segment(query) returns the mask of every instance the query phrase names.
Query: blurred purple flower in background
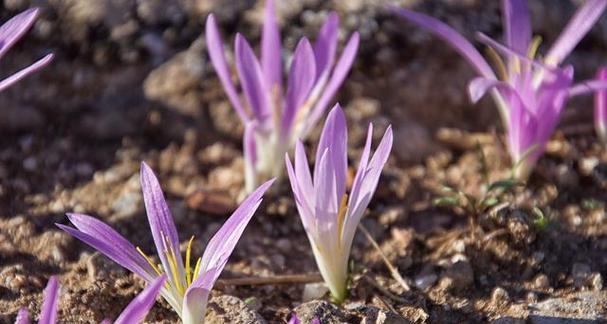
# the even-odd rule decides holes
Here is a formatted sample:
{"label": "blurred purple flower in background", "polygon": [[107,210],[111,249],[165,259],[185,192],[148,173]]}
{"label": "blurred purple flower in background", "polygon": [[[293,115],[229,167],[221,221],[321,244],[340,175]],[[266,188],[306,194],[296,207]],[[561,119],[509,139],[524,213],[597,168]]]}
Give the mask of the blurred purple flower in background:
{"label": "blurred purple flower in background", "polygon": [[396,14],[430,31],[448,43],[465,58],[476,70],[480,77],[473,79],[469,85],[469,94],[473,102],[477,102],[489,90],[496,103],[508,136],[509,151],[512,160],[514,177],[523,180],[527,178],[544,150],[557,125],[564,106],[570,97],[590,92],[607,86],[605,82],[585,82],[573,86],[573,67],[569,65],[562,67],[558,67],[597,21],[607,6],[607,0],[588,0],[574,15],[556,41],[543,59],[536,58],[541,41],[539,37],[532,38],[530,14],[525,0],[502,0],[504,39],[505,45],[500,44],[482,33],[478,33],[478,39],[488,47],[489,58],[495,63],[495,72],[470,42],[449,26],[431,17],[402,8],[392,8]]}
{"label": "blurred purple flower in background", "polygon": [[376,189],[381,172],[389,156],[393,140],[392,128],[388,127],[376,151],[370,159],[373,126],[369,125],[367,138],[349,196],[346,191],[347,171],[347,129],[345,117],[341,108],[337,104],[329,114],[323,129],[317,150],[313,178],[310,173],[308,162],[302,142],[298,140],[295,149],[295,169],[286,153],[287,170],[297,207],[305,230],[310,241],[317,265],[336,302],[341,303],[347,296],[347,269],[350,251],[357,227]]}
{"label": "blurred purple flower in background", "polygon": [[[57,311],[58,304],[59,298],[59,293],[60,287],[57,280],[55,276],[51,276],[43,293],[43,303],[42,305],[38,323],[41,324],[52,324],[56,323]],[[28,310],[25,308],[21,308],[18,313],[15,324],[29,324],[30,320]]]}
{"label": "blurred purple flower in background", "polygon": [[262,196],[274,180],[266,182],[248,196],[208,243],[203,255],[193,266],[190,255],[193,237],[189,241],[186,251],[185,266],[179,249],[180,243],[175,225],[157,178],[147,164],[142,163],[140,178],[148,219],[160,261],[159,265],[140,249],[135,247],[108,225],[90,216],[77,214],[67,214],[74,228],[59,224],[57,226],[100,252],[150,283],[163,274],[167,274],[167,283],[161,291],[163,297],[179,315],[184,324],[203,323],[209,294],[215,282],[221,273],[245,228],[260,204]]}
{"label": "blurred purple flower in background", "polygon": [[209,15],[206,24],[206,38],[211,61],[230,101],[245,126],[244,144],[246,192],[250,192],[260,183],[272,177],[280,177],[284,171],[280,162],[285,153],[290,150],[297,139],[304,139],[322,116],[329,102],[336,93],[351,68],[359,43],[358,33],[352,34],[339,59],[335,60],[338,39],[339,21],[337,14],[333,12],[329,14],[313,46],[307,38],[301,38],[293,55],[288,75],[286,85],[283,85],[282,52],[280,35],[275,15],[274,1],[267,0],[261,42],[261,60],[258,60],[249,44],[241,34],[237,34],[235,40],[235,64],[241,90],[246,101],[242,101],[232,80],[230,70],[224,55],[224,46],[213,15]]}
{"label": "blurred purple flower in background", "polygon": [[[166,276],[163,275],[157,278],[137,296],[134,298],[118,317],[114,324],[122,324],[141,323],[155,302],[157,296],[165,282]],[[57,322],[57,310],[59,299],[59,293],[60,287],[56,278],[52,275],[43,293],[43,303],[38,323],[41,324],[53,324]],[[15,324],[30,324],[29,314],[26,308],[21,308],[18,314]],[[103,320],[102,324],[110,324],[111,320]]]}
{"label": "blurred purple flower in background", "polygon": [[[12,18],[1,26],[0,27],[0,58],[2,58],[10,49],[31,27],[37,18],[39,11],[36,7],[25,11]],[[48,54],[33,64],[0,81],[0,91],[4,90],[28,75],[37,71],[47,65],[53,59],[53,54]]]}
{"label": "blurred purple flower in background", "polygon": [[[595,92],[595,100],[594,115],[595,127],[598,137],[603,143],[607,143],[607,90],[602,89]],[[603,82],[607,82],[607,67],[601,67],[598,71],[596,77],[597,81]]]}

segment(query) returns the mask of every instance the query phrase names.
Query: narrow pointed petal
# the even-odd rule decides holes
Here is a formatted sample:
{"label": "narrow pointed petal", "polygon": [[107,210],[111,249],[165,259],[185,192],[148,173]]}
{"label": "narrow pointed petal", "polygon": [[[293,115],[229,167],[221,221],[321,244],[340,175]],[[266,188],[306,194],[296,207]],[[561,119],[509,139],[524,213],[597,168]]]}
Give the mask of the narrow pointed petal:
{"label": "narrow pointed petal", "polygon": [[287,173],[296,204],[299,213],[301,217],[304,228],[307,232],[314,229],[314,217],[313,208],[309,202],[310,197],[307,197],[301,184],[300,180],[296,174],[289,158],[288,153],[285,153],[285,160],[287,171]]}
{"label": "narrow pointed petal", "polygon": [[281,42],[279,29],[276,18],[274,2],[273,0],[266,0],[262,37],[261,58],[261,64],[268,88],[272,90],[276,87],[280,90],[282,82]]}
{"label": "narrow pointed petal", "polygon": [[348,42],[344,48],[340,57],[338,60],[326,86],[322,91],[322,95],[316,103],[306,123],[304,134],[313,127],[323,114],[329,102],[335,95],[339,89],[350,70],[356,56],[359,44],[359,33],[354,33],[350,38]]}
{"label": "narrow pointed petal", "polygon": [[[202,258],[202,268],[200,274],[190,287],[196,287],[210,290],[220,274],[250,220],[261,203],[262,197],[275,180],[273,179],[266,182],[260,186],[245,199],[238,208],[211,239],[208,243]],[[212,269],[217,269],[210,273],[206,273]]]}
{"label": "narrow pointed petal", "polygon": [[[301,141],[297,141],[295,149],[295,173],[303,194],[309,199],[314,196],[314,189],[307,156],[306,157],[305,147]],[[312,206],[309,200],[309,206]]]}
{"label": "narrow pointed petal", "polygon": [[144,319],[154,304],[159,293],[166,281],[166,275],[161,275],[152,282],[138,295],[132,300],[115,321],[114,324],[124,324],[141,323]]}
{"label": "narrow pointed petal", "polygon": [[588,80],[576,84],[572,86],[569,90],[569,96],[577,96],[587,94],[595,91],[607,89],[607,80]]}
{"label": "narrow pointed petal", "polygon": [[57,310],[59,298],[59,284],[55,276],[51,276],[45,289],[43,295],[43,302],[39,319],[38,324],[55,324],[57,317]]}
{"label": "narrow pointed petal", "polygon": [[54,56],[53,54],[49,54],[44,57],[33,64],[21,70],[5,79],[0,82],[0,92],[4,90],[27,76],[43,68],[51,62]]}
{"label": "narrow pointed petal", "polygon": [[521,54],[526,54],[529,48],[531,42],[532,34],[530,14],[527,5],[526,0],[502,0],[502,7],[504,18],[504,36],[506,45]]}
{"label": "narrow pointed petal", "polygon": [[[167,252],[171,252],[178,256],[179,252],[179,240],[176,228],[174,222],[158,180],[150,167],[144,162],[141,163],[140,179],[147,216],[150,227],[159,257],[163,265],[164,269],[171,269],[167,256]],[[177,270],[180,274],[183,269],[183,263],[181,258],[176,258],[177,266]]]}
{"label": "narrow pointed petal", "polygon": [[19,309],[16,319],[15,324],[30,324],[29,312],[28,312],[27,308],[23,307],[24,308]]}
{"label": "narrow pointed petal", "polygon": [[29,30],[37,18],[39,13],[39,8],[31,8],[17,15],[9,20],[0,27],[0,58]]}
{"label": "narrow pointed petal", "polygon": [[344,244],[347,244],[347,251],[349,251],[357,227],[377,187],[383,168],[389,157],[393,142],[393,133],[390,125],[386,130],[366,169],[362,175],[362,179],[360,183],[356,200],[351,200],[348,206],[348,213],[343,228],[342,235]]}
{"label": "narrow pointed petal", "polygon": [[[345,194],[345,189],[347,170],[347,129],[345,116],[339,104],[336,104],[329,113],[320,138],[317,151],[317,159],[325,150],[329,151],[332,170],[336,185],[335,190],[335,194],[338,200]],[[315,176],[319,173],[320,165],[316,163],[314,171]],[[315,182],[315,187],[318,185]]]}
{"label": "narrow pointed petal", "polygon": [[594,25],[601,16],[607,6],[607,0],[587,0],[582,7],[578,9],[565,28],[547,53],[545,60],[548,65],[558,65],[565,59]]}
{"label": "narrow pointed petal", "polygon": [[247,193],[255,189],[254,187],[257,182],[257,174],[256,170],[257,160],[257,147],[255,135],[256,129],[256,123],[253,121],[249,122],[245,125],[245,129],[243,137],[243,153],[245,161],[245,181],[247,188],[246,187]]}
{"label": "narrow pointed petal", "polygon": [[306,101],[315,83],[316,71],[314,53],[310,44],[306,38],[302,38],[297,46],[289,73],[286,96],[286,105],[283,113],[281,129],[282,136],[289,137],[298,111]]}
{"label": "narrow pointed petal", "polygon": [[117,232],[106,224],[90,216],[77,214],[67,214],[68,218],[77,229],[60,224],[56,224],[59,228],[97,250],[119,264],[132,272],[137,274],[146,280],[150,280],[155,272],[140,253],[139,254],[133,245]]}
{"label": "narrow pointed petal", "polygon": [[469,84],[468,89],[469,97],[473,103],[477,103],[486,93],[488,91],[493,88],[497,88],[503,90],[514,91],[511,87],[511,85],[505,82],[493,79],[489,79],[482,77],[477,77],[472,80]]}
{"label": "narrow pointed petal", "polygon": [[269,88],[267,87],[265,79],[259,63],[253,51],[248,43],[241,34],[237,34],[235,42],[236,60],[236,64],[237,70],[243,91],[247,99],[247,101],[256,119],[262,123],[270,116],[271,110],[271,105]]}
{"label": "narrow pointed petal", "polygon": [[314,50],[316,62],[316,80],[320,79],[325,74],[329,71],[334,62],[337,48],[339,25],[339,18],[336,12],[330,12],[325,22],[321,28],[314,46]]}
{"label": "narrow pointed petal", "polygon": [[213,66],[232,105],[243,122],[246,122],[249,118],[242,104],[237,92],[234,84],[232,81],[230,73],[224,53],[223,42],[216,24],[214,15],[210,14],[206,21],[205,36],[207,43],[208,52]]}
{"label": "narrow pointed petal", "polygon": [[365,145],[363,149],[357,171],[353,181],[352,187],[349,199],[348,206],[354,206],[356,201],[359,201],[359,196],[361,192],[361,188],[364,177],[367,172],[367,167],[369,162],[369,158],[371,154],[371,148],[373,132],[373,126],[370,122],[368,129]]}
{"label": "narrow pointed petal", "polygon": [[396,14],[426,29],[445,41],[449,44],[473,66],[481,76],[488,78],[496,78],[494,73],[490,66],[482,56],[471,43],[460,34],[449,26],[438,20],[429,16],[406,9],[396,7],[392,7],[392,11]]}
{"label": "narrow pointed petal", "polygon": [[315,200],[315,213],[318,223],[324,224],[322,228],[330,227],[332,223],[336,223],[339,204],[336,189],[336,183],[332,161],[332,157],[329,148],[325,148],[316,162],[314,174],[314,187],[316,191]]}
{"label": "narrow pointed petal", "polygon": [[[595,92],[594,107],[594,117],[595,129],[599,138],[603,143],[607,143],[607,89],[603,89]],[[607,67],[601,67],[597,73],[596,79],[600,81],[607,81]]]}

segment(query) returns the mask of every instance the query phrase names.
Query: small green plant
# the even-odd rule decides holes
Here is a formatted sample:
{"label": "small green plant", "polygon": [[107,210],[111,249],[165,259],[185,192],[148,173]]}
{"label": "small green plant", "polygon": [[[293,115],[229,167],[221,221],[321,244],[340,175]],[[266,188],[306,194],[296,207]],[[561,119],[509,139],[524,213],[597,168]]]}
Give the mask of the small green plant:
{"label": "small green plant", "polygon": [[549,226],[551,222],[551,221],[544,213],[539,207],[535,206],[532,210],[533,214],[534,214],[535,218],[533,221],[534,226],[535,226],[538,231],[542,231],[546,230]]}

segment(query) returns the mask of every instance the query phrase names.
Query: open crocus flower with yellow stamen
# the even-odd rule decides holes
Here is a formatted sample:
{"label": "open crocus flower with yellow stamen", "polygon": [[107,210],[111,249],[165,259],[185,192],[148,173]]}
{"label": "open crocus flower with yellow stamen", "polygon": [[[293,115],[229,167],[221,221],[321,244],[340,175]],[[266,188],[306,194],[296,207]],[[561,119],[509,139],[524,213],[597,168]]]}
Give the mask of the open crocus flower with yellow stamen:
{"label": "open crocus flower with yellow stamen", "polygon": [[[0,58],[2,58],[19,39],[23,37],[25,33],[29,30],[35,21],[39,13],[39,9],[33,8],[25,11],[12,18],[1,26],[0,27]],[[0,81],[0,91],[4,90],[30,74],[35,72],[47,65],[53,59],[53,54],[48,54],[33,64]]]}
{"label": "open crocus flower with yellow stamen", "polygon": [[532,35],[529,11],[525,0],[502,0],[503,15],[504,46],[479,32],[479,40],[486,45],[490,57],[495,63],[496,73],[469,41],[447,25],[431,17],[401,8],[392,8],[396,14],[430,31],[448,43],[464,57],[476,70],[480,76],[470,82],[469,93],[473,102],[478,101],[489,90],[497,105],[506,130],[510,155],[512,160],[514,177],[523,180],[528,177],[545,148],[558,123],[563,108],[570,97],[590,92],[607,87],[607,82],[585,82],[573,86],[573,66],[558,67],[598,20],[607,5],[607,0],[588,0],[575,14],[543,59],[536,58],[541,39]]}
{"label": "open crocus flower with yellow stamen", "polygon": [[163,195],[159,182],[147,164],[142,163],[140,177],[144,200],[151,231],[155,243],[160,264],[156,263],[139,248],[136,248],[108,225],[90,216],[77,214],[67,214],[75,228],[57,224],[63,230],[94,248],[116,262],[149,282],[166,273],[167,281],[160,294],[178,314],[185,324],[203,323],[209,294],[248,223],[261,202],[262,196],[272,183],[273,179],[265,183],[247,197],[209,242],[202,257],[195,262],[191,262],[191,247],[193,238],[189,241],[186,251],[185,262],[181,259],[180,244],[175,225]]}
{"label": "open crocus flower with yellow stamen", "polygon": [[356,32],[350,37],[339,59],[335,60],[338,39],[339,21],[337,14],[333,12],[329,14],[313,46],[307,38],[303,38],[299,41],[291,62],[286,85],[283,86],[282,56],[280,35],[276,19],[273,0],[266,0],[261,46],[261,60],[258,60],[249,44],[242,35],[237,34],[235,40],[235,61],[236,69],[245,101],[242,101],[232,80],[230,71],[224,54],[223,43],[213,15],[209,15],[206,24],[206,37],[210,59],[232,105],[245,126],[243,145],[244,149],[246,192],[250,192],[260,183],[272,177],[281,177],[283,169],[279,162],[298,138],[304,139],[322,116],[329,102],[336,93],[351,68],[359,43],[359,37]]}
{"label": "open crocus flower with yellow stamen", "polygon": [[[165,283],[166,277],[164,275],[157,278],[137,296],[134,298],[118,317],[114,324],[126,324],[141,323],[153,305],[158,294]],[[54,324],[58,321],[56,321],[60,287],[56,278],[54,276],[50,278],[43,294],[43,303],[38,324]],[[15,324],[30,324],[29,314],[26,308],[21,308],[18,314]],[[108,324],[113,323],[109,320],[104,320],[101,324]]]}
{"label": "open crocus flower with yellow stamen", "polygon": [[347,130],[345,117],[340,107],[336,105],[329,114],[323,129],[317,150],[313,178],[310,173],[307,159],[302,142],[297,142],[295,149],[295,165],[294,169],[287,154],[286,159],[287,170],[297,207],[305,230],[308,236],[319,270],[335,301],[340,303],[347,297],[348,258],[357,227],[376,189],[381,172],[389,156],[393,140],[391,126],[387,129],[375,153],[370,158],[373,127],[369,125],[367,139],[350,193],[346,193],[347,169]]}

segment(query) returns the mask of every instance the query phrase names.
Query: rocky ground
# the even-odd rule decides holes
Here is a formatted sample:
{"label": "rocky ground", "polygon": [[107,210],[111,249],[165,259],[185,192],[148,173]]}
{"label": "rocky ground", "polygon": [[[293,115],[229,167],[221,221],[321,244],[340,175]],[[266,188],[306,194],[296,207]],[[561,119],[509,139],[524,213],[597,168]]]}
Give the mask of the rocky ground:
{"label": "rocky ground", "polygon": [[[597,143],[592,127],[590,98],[570,102],[559,130],[528,184],[499,195],[499,206],[473,213],[462,207],[435,207],[433,200],[444,195],[442,188],[446,184],[480,198],[489,182],[505,178],[508,164],[496,112],[489,99],[473,107],[463,91],[473,71],[441,42],[384,12],[380,6],[390,3],[416,8],[442,19],[471,37],[476,29],[495,36],[501,32],[498,1],[471,0],[391,1],[386,0],[278,1],[284,46],[292,50],[301,35],[314,36],[329,9],[340,13],[343,39],[353,30],[361,32],[361,45],[356,63],[338,98],[346,110],[350,132],[350,162],[357,162],[368,122],[375,123],[378,138],[389,123],[395,127],[395,146],[363,224],[411,286],[407,291],[390,274],[377,251],[362,234],[356,237],[352,255],[353,273],[349,299],[339,308],[318,295],[318,284],[232,285],[229,278],[316,273],[316,268],[287,184],[279,183],[259,210],[221,277],[226,280],[214,290],[206,320],[211,323],[284,323],[294,309],[306,321],[317,315],[323,323],[581,323],[606,321],[607,297],[602,276],[607,274],[607,220],[605,212],[607,181],[607,150]],[[205,15],[214,11],[226,38],[240,30],[250,39],[258,39],[262,4],[255,1],[139,0],[4,0],[1,12],[3,20],[31,5],[42,6],[43,14],[31,33],[0,61],[1,71],[13,71],[52,49],[57,58],[47,69],[0,94],[0,323],[12,323],[20,306],[39,311],[42,290],[50,275],[58,275],[63,288],[58,318],[67,323],[96,322],[116,315],[143,286],[142,281],[56,228],[53,223],[67,223],[65,211],[85,212],[103,219],[136,244],[151,252],[152,241],[144,214],[138,179],[139,162],[145,159],[157,173],[167,195],[183,243],[195,234],[194,254],[202,254],[204,244],[234,208],[234,200],[243,185],[241,141],[242,130],[209,63],[202,34]],[[549,45],[575,8],[571,1],[530,0],[535,30]],[[570,59],[579,78],[590,77],[607,55],[607,18],[603,18]],[[178,319],[163,301],[147,316],[151,323],[173,323]],[[318,130],[309,141],[311,149],[318,138]]]}

